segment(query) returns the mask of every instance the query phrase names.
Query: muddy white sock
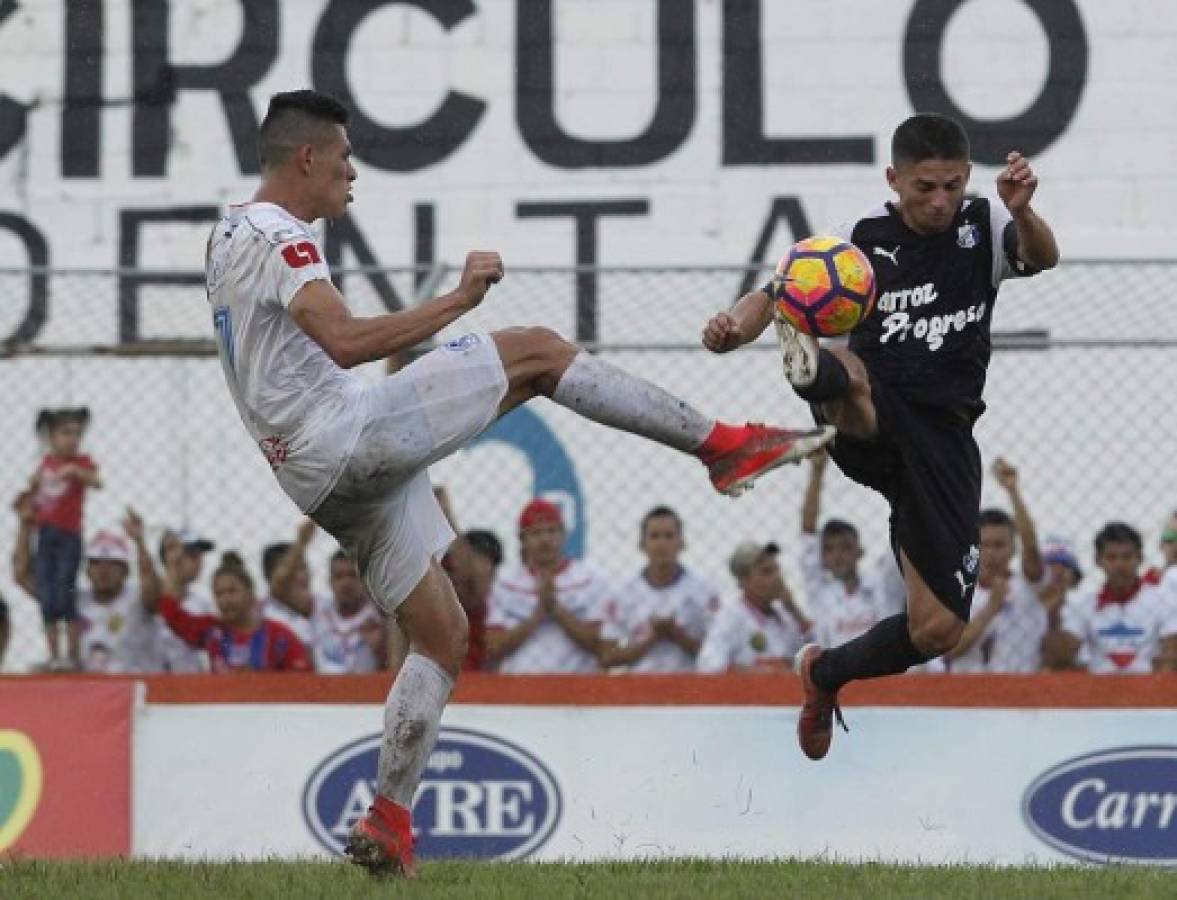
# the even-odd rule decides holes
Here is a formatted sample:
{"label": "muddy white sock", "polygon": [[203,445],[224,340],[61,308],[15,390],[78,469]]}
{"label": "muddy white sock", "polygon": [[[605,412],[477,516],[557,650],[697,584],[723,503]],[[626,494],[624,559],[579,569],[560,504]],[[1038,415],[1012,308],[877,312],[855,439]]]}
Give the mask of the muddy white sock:
{"label": "muddy white sock", "polygon": [[554,401],[591,420],[618,429],[640,435],[684,452],[692,452],[701,445],[713,429],[715,422],[705,417],[688,404],[655,385],[583,351],[576,355],[558,383],[552,397]]}
{"label": "muddy white sock", "polygon": [[429,756],[437,740],[441,715],[454,686],[454,680],[434,660],[412,651],[406,658],[392,686],[385,705],[384,733],[379,756],[377,785],[378,793],[407,808],[411,807],[414,794]]}

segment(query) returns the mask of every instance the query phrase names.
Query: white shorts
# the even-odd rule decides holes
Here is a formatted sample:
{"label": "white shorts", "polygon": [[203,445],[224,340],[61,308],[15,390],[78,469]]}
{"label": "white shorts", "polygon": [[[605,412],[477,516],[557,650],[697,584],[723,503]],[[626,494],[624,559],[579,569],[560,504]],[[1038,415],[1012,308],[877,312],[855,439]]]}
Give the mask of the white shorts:
{"label": "white shorts", "polygon": [[432,492],[427,466],[459,449],[493,422],[508,386],[506,373],[494,342],[487,333],[471,333],[446,343],[394,374],[366,388],[360,396],[363,423],[359,437],[337,483],[310,516],[356,561],[360,574],[376,603],[390,614],[423,578],[432,558],[440,558],[455,536]]}

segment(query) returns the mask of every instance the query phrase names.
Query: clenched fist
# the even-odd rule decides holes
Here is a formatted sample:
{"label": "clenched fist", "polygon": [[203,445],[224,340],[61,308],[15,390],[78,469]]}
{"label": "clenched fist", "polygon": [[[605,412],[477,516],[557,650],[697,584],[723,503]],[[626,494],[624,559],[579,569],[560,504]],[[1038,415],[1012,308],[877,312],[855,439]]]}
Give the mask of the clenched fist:
{"label": "clenched fist", "polygon": [[702,342],[704,347],[714,353],[725,353],[740,347],[743,342],[743,334],[736,320],[728,312],[720,312],[711,318],[704,327],[702,334]]}
{"label": "clenched fist", "polygon": [[500,281],[504,276],[504,269],[501,257],[496,251],[471,251],[467,255],[463,271],[457,291],[467,309],[472,309],[480,304],[490,287]]}

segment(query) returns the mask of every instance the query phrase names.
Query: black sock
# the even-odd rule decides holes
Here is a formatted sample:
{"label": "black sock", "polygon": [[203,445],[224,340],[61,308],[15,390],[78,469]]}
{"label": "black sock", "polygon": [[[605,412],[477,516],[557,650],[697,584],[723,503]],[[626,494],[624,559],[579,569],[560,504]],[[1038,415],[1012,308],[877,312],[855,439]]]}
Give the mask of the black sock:
{"label": "black sock", "polygon": [[836,648],[824,650],[812,666],[812,676],[814,683],[823,690],[834,692],[851,680],[871,678],[904,672],[912,666],[925,662],[930,658],[921,653],[912,643],[908,627],[908,616],[904,613],[881,620],[864,634]]}
{"label": "black sock", "polygon": [[802,399],[811,403],[822,403],[844,395],[848,391],[850,379],[847,369],[840,359],[830,351],[823,348],[819,350],[816,376],[811,384],[801,387],[794,387],[795,393]]}

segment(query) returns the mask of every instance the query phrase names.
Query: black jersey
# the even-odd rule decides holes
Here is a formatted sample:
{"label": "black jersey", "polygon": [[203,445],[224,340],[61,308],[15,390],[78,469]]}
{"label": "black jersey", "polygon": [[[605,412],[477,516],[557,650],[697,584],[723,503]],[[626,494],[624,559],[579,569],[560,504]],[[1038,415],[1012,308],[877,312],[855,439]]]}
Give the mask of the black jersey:
{"label": "black jersey", "polygon": [[842,230],[842,235],[860,248],[872,263],[878,283],[878,298],[873,312],[850,336],[849,347],[864,361],[872,379],[880,380],[911,402],[950,409],[975,418],[984,410],[982,396],[991,349],[990,330],[994,300],[1001,280],[1011,275],[1028,275],[1034,272],[1016,257],[1017,230],[1001,201],[979,198],[966,201],[947,230],[935,235],[919,235],[905,225],[897,209],[888,202]]}

